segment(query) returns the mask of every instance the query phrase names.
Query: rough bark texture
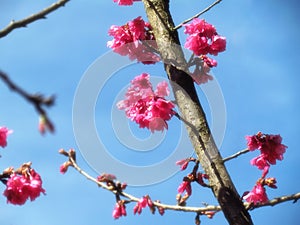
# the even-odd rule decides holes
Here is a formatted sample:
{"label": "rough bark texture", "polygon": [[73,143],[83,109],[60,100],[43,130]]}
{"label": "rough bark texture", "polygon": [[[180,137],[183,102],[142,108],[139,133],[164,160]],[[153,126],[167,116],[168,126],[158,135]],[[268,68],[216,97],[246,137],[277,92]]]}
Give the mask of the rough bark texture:
{"label": "rough bark texture", "polygon": [[204,170],[210,176],[209,181],[213,192],[219,203],[226,218],[231,225],[253,225],[252,220],[247,210],[245,209],[233,183],[225,167],[222,159],[210,131],[207,121],[196,92],[192,78],[185,72],[186,62],[180,44],[177,31],[172,29],[174,26],[169,10],[169,0],[143,0],[148,19],[153,29],[154,34],[156,38],[158,48],[171,84],[182,117],[185,122],[189,135],[195,151]]}

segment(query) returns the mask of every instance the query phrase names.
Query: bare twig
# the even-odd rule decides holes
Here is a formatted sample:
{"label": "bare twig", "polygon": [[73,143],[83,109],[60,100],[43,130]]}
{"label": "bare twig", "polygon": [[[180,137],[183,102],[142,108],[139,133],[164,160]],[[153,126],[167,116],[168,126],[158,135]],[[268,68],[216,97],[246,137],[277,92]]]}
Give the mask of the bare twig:
{"label": "bare twig", "polygon": [[300,192],[294,194],[285,196],[277,197],[264,203],[261,203],[257,205],[253,205],[248,203],[245,203],[245,205],[246,209],[250,210],[266,206],[274,206],[281,203],[288,201],[293,201],[293,203],[296,203],[299,198],[300,200]]}
{"label": "bare twig", "polygon": [[39,12],[28,17],[24,19],[17,21],[12,20],[4,29],[0,30],[0,38],[4,37],[5,36],[11,32],[13,30],[17,28],[25,27],[29,24],[37,20],[41,19],[45,19],[47,14],[48,14],[54,11],[60,7],[64,6],[69,0],[59,0],[58,2],[54,3],[48,7]]}
{"label": "bare twig", "polygon": [[200,12],[190,18],[185,20],[181,23],[173,28],[173,30],[176,30],[180,28],[185,24],[196,18],[200,16],[208,11],[216,5],[222,1],[223,0],[216,0],[215,2]]}
{"label": "bare twig", "polygon": [[245,150],[242,150],[230,156],[223,159],[223,162],[229,161],[230,160],[236,158],[241,155],[249,152],[251,150],[247,149],[243,149]]}
{"label": "bare twig", "polygon": [[49,97],[44,97],[43,95],[39,94],[30,94],[14,83],[4,72],[0,71],[0,79],[13,91],[17,93],[24,98],[30,103],[34,106],[39,115],[43,118],[45,125],[51,132],[55,131],[52,123],[49,118],[48,119],[47,113],[43,107],[44,106],[49,107],[53,105],[54,105],[55,99],[53,95]]}
{"label": "bare twig", "polygon": [[[207,205],[204,207],[196,207],[184,206],[174,205],[164,204],[157,202],[153,202],[153,203],[156,207],[160,207],[166,210],[170,210],[186,212],[203,213],[207,212],[208,211],[213,211],[217,212],[221,211],[221,207],[218,205]],[[294,204],[299,198],[300,200],[300,192],[295,194],[275,198],[265,203],[260,203],[253,206],[253,204],[245,202],[244,205],[247,210],[251,210],[257,208],[268,206],[272,206],[288,201],[294,201]],[[98,180],[87,173],[80,168],[76,162],[72,157],[69,157],[70,162],[71,162],[73,167],[81,174],[89,180],[90,180],[95,183],[100,187],[113,193],[115,194],[118,192],[115,190],[113,190],[103,183],[98,181]],[[140,199],[123,191],[119,194],[126,198],[130,201],[134,202],[138,202]]]}

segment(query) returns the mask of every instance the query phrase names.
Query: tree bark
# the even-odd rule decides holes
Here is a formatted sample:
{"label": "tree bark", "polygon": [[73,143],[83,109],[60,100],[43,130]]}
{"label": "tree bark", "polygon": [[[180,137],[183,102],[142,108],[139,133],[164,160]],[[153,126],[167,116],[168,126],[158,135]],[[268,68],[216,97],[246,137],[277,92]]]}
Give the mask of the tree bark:
{"label": "tree bark", "polygon": [[225,166],[222,158],[214,141],[203,110],[197,95],[193,80],[186,71],[186,67],[187,63],[182,50],[178,36],[178,32],[174,28],[174,24],[169,9],[169,0],[143,0],[147,16],[152,28],[162,60],[164,63],[165,70],[171,83],[175,98],[182,117],[188,131],[189,136],[201,165],[204,169],[205,173],[209,175],[209,180],[211,188],[220,205],[227,220],[230,225],[253,225],[249,212],[245,208]]}

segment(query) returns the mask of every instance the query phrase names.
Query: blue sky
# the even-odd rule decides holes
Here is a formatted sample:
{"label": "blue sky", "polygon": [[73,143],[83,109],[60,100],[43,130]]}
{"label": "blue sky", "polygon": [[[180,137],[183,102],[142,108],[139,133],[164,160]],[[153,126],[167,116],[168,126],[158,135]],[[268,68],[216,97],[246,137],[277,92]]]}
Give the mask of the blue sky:
{"label": "blue sky", "polygon": [[[146,19],[142,4],[137,2],[131,7],[119,7],[111,1],[70,1],[66,6],[49,15],[47,19],[38,21],[25,28],[16,30],[0,40],[0,69],[8,73],[14,81],[29,91],[57,95],[56,105],[49,110],[49,115],[55,123],[57,131],[54,135],[40,136],[37,130],[38,118],[32,107],[17,95],[9,91],[5,85],[0,83],[0,100],[3,104],[0,111],[0,126],[5,125],[15,131],[8,139],[8,147],[1,150],[1,169],[11,166],[17,167],[24,162],[32,161],[34,167],[42,176],[47,195],[39,198],[20,207],[6,204],[5,198],[0,198],[0,224],[15,225],[34,225],[71,224],[75,225],[118,224],[181,224],[194,223],[194,214],[167,211],[163,217],[156,215],[152,216],[147,209],[139,216],[132,216],[133,204],[128,206],[128,216],[115,221],[111,215],[115,200],[112,194],[100,189],[73,170],[64,175],[59,174],[58,168],[65,159],[56,152],[61,148],[77,148],[77,142],[73,131],[72,110],[75,94],[81,79],[89,67],[96,59],[109,51],[105,43],[111,39],[106,33],[112,24],[120,25],[140,15]],[[299,34],[299,18],[297,1],[257,1],[249,0],[241,1],[225,0],[203,16],[207,21],[215,25],[219,33],[227,37],[227,50],[216,57],[219,66],[212,71],[222,90],[227,111],[225,136],[221,148],[221,155],[226,156],[245,148],[244,136],[259,131],[266,133],[281,134],[284,144],[288,146],[284,160],[271,168],[270,175],[278,179],[278,189],[266,190],[270,198],[299,192],[299,155],[298,151],[299,117],[300,110],[298,66],[300,46],[297,41]],[[120,151],[120,142],[111,136],[110,112],[120,88],[124,88],[130,79],[144,71],[157,75],[164,76],[161,63],[155,67],[133,64],[122,69],[112,76],[99,96],[95,108],[95,123],[99,137],[103,139],[110,153],[126,163],[142,166],[146,166],[162,160],[170,153],[178,137],[178,121],[172,120],[163,145],[149,152],[137,152],[124,149]],[[254,224],[299,224],[298,214],[300,206],[290,202],[273,207],[261,208],[251,212]],[[11,19],[19,20],[49,5],[52,1],[38,2],[34,1],[0,0],[0,27],[6,26]],[[249,164],[249,160],[254,157],[255,152],[227,163],[230,172],[240,194],[252,188],[261,172]],[[147,193],[154,198],[170,204],[175,203],[176,189],[185,173],[180,173],[160,183],[141,187],[129,187],[127,191],[141,197]],[[171,1],[171,9],[176,24],[202,10],[210,2],[190,0],[188,4],[183,0]],[[206,202],[212,204],[216,203],[209,191],[195,188],[193,195],[189,201],[190,205],[196,206]],[[220,212],[212,221],[203,217],[202,224],[227,224]],[[93,175],[97,174],[78,152],[78,161],[81,166]],[[137,130],[135,125],[130,124],[132,131],[140,138],[148,137],[149,133]],[[207,101],[198,89],[206,109],[208,110]],[[83,130],[88,139],[91,131]],[[180,29],[182,44],[185,38]],[[2,185],[0,192],[5,189]]]}

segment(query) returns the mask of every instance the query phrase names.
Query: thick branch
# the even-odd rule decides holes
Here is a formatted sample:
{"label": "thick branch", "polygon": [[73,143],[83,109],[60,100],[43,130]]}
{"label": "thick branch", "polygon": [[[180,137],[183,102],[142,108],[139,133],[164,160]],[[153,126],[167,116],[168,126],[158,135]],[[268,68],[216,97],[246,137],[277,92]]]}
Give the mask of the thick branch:
{"label": "thick branch", "polygon": [[181,113],[181,117],[185,120],[186,127],[190,138],[201,165],[204,169],[205,173],[209,175],[209,182],[226,218],[231,225],[252,225],[251,217],[245,208],[228,173],[212,136],[207,122],[206,117],[201,105],[192,79],[185,70],[187,63],[184,57],[180,44],[177,31],[174,27],[173,21],[169,11],[169,1],[165,0],[143,0],[148,18],[153,30],[161,57],[164,63],[165,69],[172,86],[175,98]]}
{"label": "thick branch", "polygon": [[13,30],[17,28],[25,27],[29,24],[37,20],[41,19],[45,19],[48,14],[65,5],[69,0],[61,0],[57,2],[39,12],[28,17],[24,19],[18,21],[14,21],[12,20],[8,26],[1,30],[0,31],[0,38],[4,37],[5,36],[11,32]]}

